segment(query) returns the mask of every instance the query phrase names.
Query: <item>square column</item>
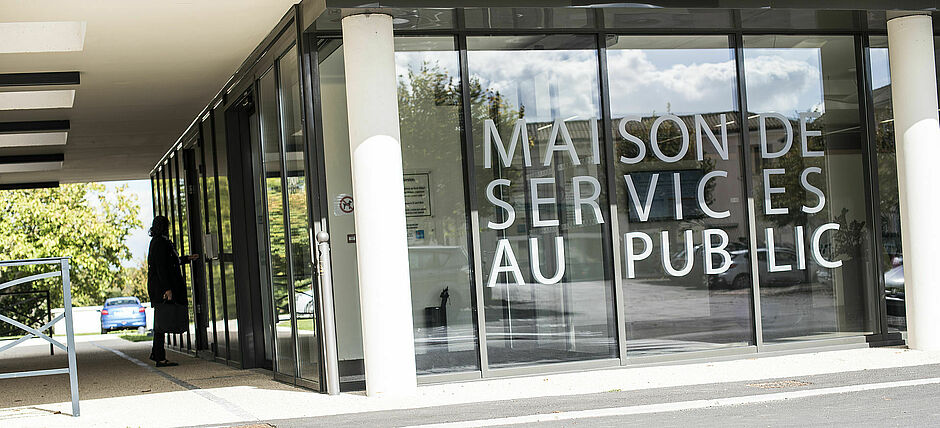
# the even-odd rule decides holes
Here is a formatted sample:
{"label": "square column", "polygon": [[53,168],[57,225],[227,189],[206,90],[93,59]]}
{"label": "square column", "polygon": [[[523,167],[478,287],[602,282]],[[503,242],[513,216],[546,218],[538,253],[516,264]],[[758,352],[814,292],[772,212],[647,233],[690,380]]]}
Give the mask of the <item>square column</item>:
{"label": "square column", "polygon": [[355,221],[366,389],[369,396],[398,396],[414,394],[416,390],[416,371],[405,209],[392,17],[386,14],[366,13],[344,17],[342,24],[353,191],[355,200]]}
{"label": "square column", "polygon": [[895,130],[905,285],[905,298],[909,348],[923,350],[940,350],[940,264],[936,260],[940,238],[940,222],[936,219],[940,211],[940,198],[936,193],[936,184],[940,182],[940,126],[938,119],[937,76],[935,66],[932,21],[930,15],[894,12],[887,21],[893,110]]}

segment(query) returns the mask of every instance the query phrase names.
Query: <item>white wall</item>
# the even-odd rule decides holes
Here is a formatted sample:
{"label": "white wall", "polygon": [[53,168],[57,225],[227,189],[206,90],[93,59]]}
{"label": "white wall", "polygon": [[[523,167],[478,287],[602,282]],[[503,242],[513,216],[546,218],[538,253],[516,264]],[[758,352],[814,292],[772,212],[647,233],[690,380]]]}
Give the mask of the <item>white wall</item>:
{"label": "white wall", "polygon": [[320,86],[322,106],[324,148],[327,182],[327,199],[330,205],[327,213],[330,229],[336,334],[339,360],[353,360],[363,358],[359,295],[358,261],[355,243],[347,243],[347,234],[355,234],[355,219],[353,215],[337,215],[334,208],[336,197],[341,194],[353,195],[346,102],[343,49],[339,48],[320,64]]}

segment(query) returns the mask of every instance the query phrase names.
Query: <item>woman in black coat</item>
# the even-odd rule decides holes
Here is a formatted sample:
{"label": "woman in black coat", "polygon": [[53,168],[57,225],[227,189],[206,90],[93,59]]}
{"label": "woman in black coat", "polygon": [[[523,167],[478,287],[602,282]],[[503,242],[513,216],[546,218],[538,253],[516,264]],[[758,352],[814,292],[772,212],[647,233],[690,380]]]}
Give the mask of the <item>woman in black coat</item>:
{"label": "woman in black coat", "polygon": [[[173,243],[169,238],[169,220],[164,216],[156,216],[153,221],[150,230],[151,240],[148,257],[148,290],[151,303],[155,309],[159,311],[158,303],[169,302],[180,304],[184,306],[188,304],[185,282],[181,273],[181,265],[189,261],[198,259],[199,255],[179,256]],[[174,366],[178,364],[167,360],[165,352],[165,337],[164,332],[154,331],[153,346],[150,359],[156,362],[157,367]]]}

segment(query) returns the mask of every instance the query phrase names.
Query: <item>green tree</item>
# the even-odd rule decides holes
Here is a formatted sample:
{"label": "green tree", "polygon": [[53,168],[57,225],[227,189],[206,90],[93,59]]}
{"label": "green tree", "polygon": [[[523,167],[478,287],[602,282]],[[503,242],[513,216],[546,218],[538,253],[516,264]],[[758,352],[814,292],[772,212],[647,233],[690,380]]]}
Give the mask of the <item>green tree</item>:
{"label": "green tree", "polygon": [[[113,192],[107,192],[103,183],[64,184],[60,188],[0,191],[0,260],[27,259],[50,257],[71,257],[71,287],[74,305],[89,305],[100,304],[116,289],[123,289],[127,279],[120,262],[132,258],[126,240],[131,230],[141,226],[138,216],[139,206],[135,196],[129,192],[126,186],[119,187]],[[50,289],[54,306],[63,304],[60,281],[56,278],[17,286],[19,291]],[[0,283],[32,274],[50,270],[51,266],[25,266],[0,269]]]}
{"label": "green tree", "polygon": [[149,294],[147,286],[149,269],[147,259],[138,261],[137,265],[133,267],[125,267],[122,271],[123,274],[119,285],[109,290],[108,297],[134,296],[144,301],[149,301]]}

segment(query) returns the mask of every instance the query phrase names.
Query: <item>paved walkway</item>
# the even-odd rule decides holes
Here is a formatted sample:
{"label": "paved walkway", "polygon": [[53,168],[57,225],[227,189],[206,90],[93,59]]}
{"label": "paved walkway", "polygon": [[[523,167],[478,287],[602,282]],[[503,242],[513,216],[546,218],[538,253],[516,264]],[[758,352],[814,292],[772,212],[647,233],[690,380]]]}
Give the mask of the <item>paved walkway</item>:
{"label": "paved walkway", "polygon": [[[5,427],[28,426],[238,426],[274,421],[276,426],[369,425],[401,426],[533,415],[564,402],[569,404],[547,412],[613,407],[738,397],[764,389],[749,386],[769,379],[785,381],[843,373],[849,384],[857,385],[926,378],[912,373],[940,373],[940,354],[893,348],[861,349],[680,365],[611,369],[586,372],[422,386],[415,397],[375,399],[354,392],[332,397],[274,382],[269,372],[233,369],[223,365],[178,355],[179,367],[158,369],[146,364],[150,343],[130,343],[113,335],[78,337],[79,373],[82,417],[71,418],[66,375],[0,381],[0,425]],[[14,355],[0,355],[0,371],[53,367],[64,363],[64,356],[49,357],[48,346],[39,344],[23,347]],[[809,388],[846,384],[833,379],[809,381],[813,386],[785,383],[785,387]],[[674,395],[679,391],[696,392],[685,399]],[[431,415],[448,415],[437,419]]]}
{"label": "paved walkway", "polygon": [[753,427],[757,426],[780,427],[886,426],[933,427],[940,426],[940,377],[940,364],[803,376],[752,382],[746,381],[625,391],[615,390],[592,394],[572,395],[345,414],[316,417],[265,421],[279,428],[319,427],[372,427],[459,428],[492,426],[535,427]]}

